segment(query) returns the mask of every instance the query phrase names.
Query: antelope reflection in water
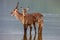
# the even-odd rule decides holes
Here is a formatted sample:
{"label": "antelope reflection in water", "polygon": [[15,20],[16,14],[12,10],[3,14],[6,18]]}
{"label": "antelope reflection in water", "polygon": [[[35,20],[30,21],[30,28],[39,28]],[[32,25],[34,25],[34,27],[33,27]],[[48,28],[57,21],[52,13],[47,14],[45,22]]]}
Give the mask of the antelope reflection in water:
{"label": "antelope reflection in water", "polygon": [[23,40],[27,40],[27,35],[28,34],[24,33],[23,38]]}
{"label": "antelope reflection in water", "polygon": [[42,33],[38,33],[38,38],[35,33],[33,39],[32,37],[33,35],[31,33],[28,39],[28,35],[25,33],[24,32],[23,39],[24,40],[42,40]]}
{"label": "antelope reflection in water", "polygon": [[42,33],[38,33],[38,40],[42,40]]}
{"label": "antelope reflection in water", "polygon": [[32,40],[36,40],[36,34],[35,34],[33,39],[32,38],[32,34],[30,34],[29,39],[26,33],[24,33],[23,38],[23,40]]}

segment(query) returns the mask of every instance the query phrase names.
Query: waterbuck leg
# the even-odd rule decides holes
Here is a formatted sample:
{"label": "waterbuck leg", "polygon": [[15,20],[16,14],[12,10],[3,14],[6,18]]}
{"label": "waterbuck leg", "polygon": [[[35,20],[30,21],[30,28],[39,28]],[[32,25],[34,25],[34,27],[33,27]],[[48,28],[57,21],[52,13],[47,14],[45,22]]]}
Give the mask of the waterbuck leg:
{"label": "waterbuck leg", "polygon": [[38,33],[42,33],[42,28],[41,23],[38,23],[39,27],[38,28]]}
{"label": "waterbuck leg", "polygon": [[34,24],[35,35],[36,33],[36,26],[34,22],[33,26]]}
{"label": "waterbuck leg", "polygon": [[24,33],[27,33],[27,29],[28,25],[26,24],[24,24]]}
{"label": "waterbuck leg", "polygon": [[36,34],[34,34],[34,40],[36,40]]}
{"label": "waterbuck leg", "polygon": [[32,34],[30,34],[29,40],[32,40]]}
{"label": "waterbuck leg", "polygon": [[29,24],[30,28],[30,33],[31,35],[32,28],[31,24],[30,26]]}
{"label": "waterbuck leg", "polygon": [[42,40],[42,28],[41,23],[39,23],[38,32],[38,40]]}

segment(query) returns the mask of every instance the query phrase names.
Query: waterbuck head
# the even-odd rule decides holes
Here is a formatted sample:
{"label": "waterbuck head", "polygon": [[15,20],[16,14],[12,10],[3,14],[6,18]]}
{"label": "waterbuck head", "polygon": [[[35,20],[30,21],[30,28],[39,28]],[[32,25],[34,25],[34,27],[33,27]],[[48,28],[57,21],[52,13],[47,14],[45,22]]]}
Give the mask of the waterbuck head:
{"label": "waterbuck head", "polygon": [[22,8],[22,12],[23,16],[25,16],[27,12],[29,9],[30,8],[27,8],[19,7]]}
{"label": "waterbuck head", "polygon": [[22,12],[26,13],[29,9],[30,8],[24,8],[20,7],[22,8]]}
{"label": "waterbuck head", "polygon": [[12,16],[16,15],[15,14],[19,9],[18,8],[19,2],[18,2],[15,8],[15,9],[12,10],[11,15]]}

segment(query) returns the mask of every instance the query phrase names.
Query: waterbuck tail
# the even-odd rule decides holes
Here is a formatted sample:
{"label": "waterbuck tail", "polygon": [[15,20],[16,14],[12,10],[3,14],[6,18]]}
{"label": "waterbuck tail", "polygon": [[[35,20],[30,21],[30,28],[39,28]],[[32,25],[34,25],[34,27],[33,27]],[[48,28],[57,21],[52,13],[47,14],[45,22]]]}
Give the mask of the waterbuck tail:
{"label": "waterbuck tail", "polygon": [[38,33],[42,33],[43,23],[44,25],[44,20],[43,15],[42,17],[38,19]]}

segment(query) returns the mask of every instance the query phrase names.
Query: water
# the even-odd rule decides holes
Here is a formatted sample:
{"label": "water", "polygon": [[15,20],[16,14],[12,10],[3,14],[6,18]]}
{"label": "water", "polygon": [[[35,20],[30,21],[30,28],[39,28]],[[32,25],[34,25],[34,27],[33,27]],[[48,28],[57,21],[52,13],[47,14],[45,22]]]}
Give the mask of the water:
{"label": "water", "polygon": [[[5,16],[7,15],[3,16],[0,16],[0,40],[23,40],[24,38],[23,30],[23,26],[22,23],[16,20],[15,17],[11,17],[10,15]],[[47,13],[43,13],[44,17],[44,23],[43,32],[42,36],[43,40],[59,40],[60,38],[60,14]],[[29,40],[30,36],[29,33],[29,29],[28,27],[27,36],[27,40]],[[34,28],[32,31],[32,40],[34,39]],[[36,40],[38,39],[38,34],[36,34]]]}

